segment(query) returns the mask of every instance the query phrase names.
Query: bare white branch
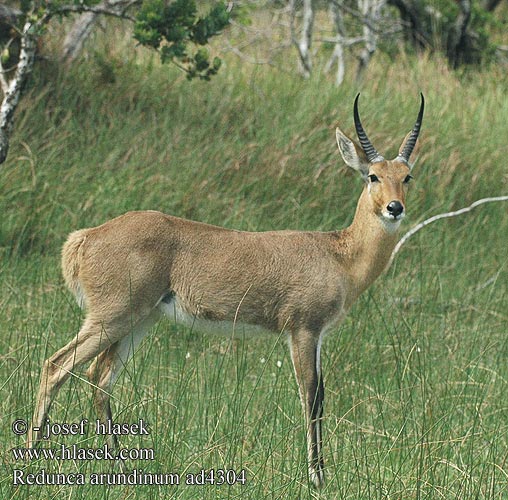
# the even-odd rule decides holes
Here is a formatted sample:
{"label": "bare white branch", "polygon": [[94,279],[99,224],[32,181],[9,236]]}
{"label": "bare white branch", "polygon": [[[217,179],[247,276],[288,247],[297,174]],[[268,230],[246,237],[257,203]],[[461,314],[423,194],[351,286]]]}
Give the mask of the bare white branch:
{"label": "bare white branch", "polygon": [[476,201],[467,207],[455,211],[438,214],[427,219],[418,224],[407,232],[404,235],[397,244],[393,250],[389,265],[392,263],[396,255],[407,240],[417,232],[431,223],[444,218],[454,217],[469,212],[478,206],[486,203],[508,201],[508,195],[505,196],[491,197],[481,199]]}

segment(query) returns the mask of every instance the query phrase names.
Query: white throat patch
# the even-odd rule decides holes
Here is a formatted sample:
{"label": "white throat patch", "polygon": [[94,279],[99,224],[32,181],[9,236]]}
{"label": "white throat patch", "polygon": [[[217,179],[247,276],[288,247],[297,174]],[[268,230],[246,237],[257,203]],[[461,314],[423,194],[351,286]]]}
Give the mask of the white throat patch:
{"label": "white throat patch", "polygon": [[385,231],[391,234],[395,233],[399,229],[401,221],[404,217],[404,212],[398,217],[396,219],[387,213],[383,213],[379,218],[380,221]]}

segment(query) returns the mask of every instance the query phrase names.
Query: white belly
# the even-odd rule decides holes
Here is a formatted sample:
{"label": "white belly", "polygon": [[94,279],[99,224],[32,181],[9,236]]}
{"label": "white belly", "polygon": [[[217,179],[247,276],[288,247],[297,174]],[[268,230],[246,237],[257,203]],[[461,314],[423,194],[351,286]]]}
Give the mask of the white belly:
{"label": "white belly", "polygon": [[265,334],[270,332],[260,326],[231,321],[214,321],[202,319],[194,315],[189,313],[184,309],[176,296],[169,301],[161,300],[158,305],[160,311],[167,317],[174,322],[185,326],[193,330],[208,333],[215,333],[227,336],[233,336],[256,335]]}

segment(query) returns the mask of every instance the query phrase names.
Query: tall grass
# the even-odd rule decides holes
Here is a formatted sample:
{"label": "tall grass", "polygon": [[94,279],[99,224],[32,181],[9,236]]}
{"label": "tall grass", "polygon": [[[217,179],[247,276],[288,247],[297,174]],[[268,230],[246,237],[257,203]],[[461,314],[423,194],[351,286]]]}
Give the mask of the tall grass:
{"label": "tall grass", "polygon": [[[19,110],[9,160],[3,167],[1,180],[0,363],[3,468],[0,480],[2,498],[122,499],[127,498],[309,498],[317,495],[307,482],[304,431],[296,388],[284,340],[271,337],[238,340],[202,335],[167,322],[159,323],[115,386],[113,405],[118,422],[149,421],[152,431],[149,437],[122,436],[122,447],[155,449],[155,462],[132,461],[129,468],[184,474],[205,469],[246,469],[246,484],[233,486],[111,487],[11,486],[13,469],[110,473],[110,465],[99,461],[22,463],[14,461],[9,449],[23,444],[9,429],[14,419],[31,417],[42,361],[76,334],[83,316],[64,288],[59,269],[59,250],[69,230],[98,224],[129,209],[153,209],[239,229],[337,229],[350,223],[362,181],[340,163],[334,142],[334,126],[352,131],[352,100],[359,89],[352,83],[337,89],[326,75],[317,72],[309,82],[263,67],[249,67],[228,56],[223,71],[209,84],[185,81],[178,73],[147,59],[117,52],[109,63],[100,54],[57,77],[48,67],[35,75]],[[328,481],[321,499],[502,499],[508,496],[508,413],[507,256],[508,219],[505,206],[491,204],[461,218],[441,221],[416,234],[406,245],[389,271],[364,295],[337,332],[330,333],[324,345],[325,403],[325,451]],[[427,99],[420,159],[414,171],[415,183],[409,195],[407,227],[430,214],[463,206],[482,196],[507,194],[505,119],[508,115],[507,76],[495,70],[459,78],[437,60],[401,56],[396,62],[374,60],[369,79],[362,85],[361,112],[366,129],[379,150],[392,156],[415,120],[420,89]],[[83,418],[94,419],[90,390],[80,371],[63,388],[50,413],[54,422],[78,422]],[[91,433],[78,439],[61,437],[61,443],[100,447],[104,439]]]}

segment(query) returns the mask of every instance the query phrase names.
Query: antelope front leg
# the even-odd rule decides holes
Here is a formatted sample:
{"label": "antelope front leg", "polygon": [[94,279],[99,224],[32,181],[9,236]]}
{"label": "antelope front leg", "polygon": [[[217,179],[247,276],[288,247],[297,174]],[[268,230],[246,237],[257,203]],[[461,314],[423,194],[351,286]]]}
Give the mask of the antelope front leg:
{"label": "antelope front leg", "polygon": [[291,336],[291,355],[304,414],[307,434],[307,444],[309,468],[309,476],[314,485],[319,488],[324,484],[324,462],[322,456],[322,450],[321,423],[323,410],[324,390],[323,380],[321,375],[319,351],[320,347],[319,336],[307,331],[300,331]]}

